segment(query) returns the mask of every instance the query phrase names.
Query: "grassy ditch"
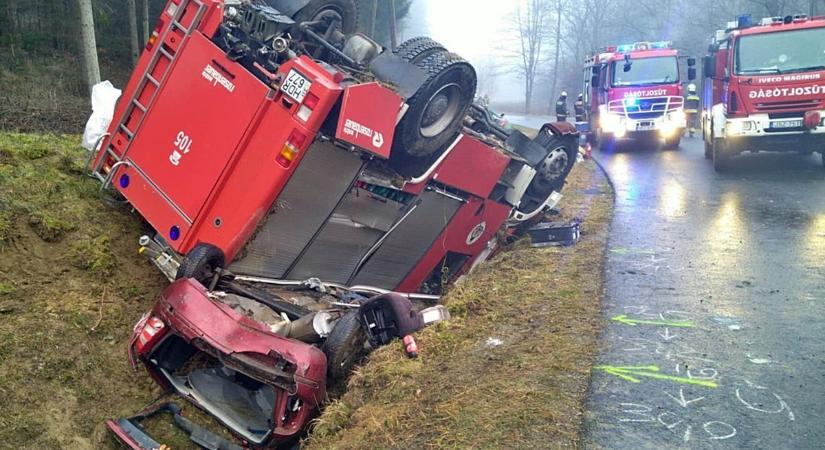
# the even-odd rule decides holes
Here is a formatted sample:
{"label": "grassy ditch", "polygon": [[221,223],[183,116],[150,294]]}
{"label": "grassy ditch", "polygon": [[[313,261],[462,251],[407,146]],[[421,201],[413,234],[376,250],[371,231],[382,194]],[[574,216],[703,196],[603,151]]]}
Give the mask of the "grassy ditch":
{"label": "grassy ditch", "polygon": [[583,239],[576,247],[534,249],[522,241],[481,268],[446,296],[445,301],[454,319],[421,333],[417,338],[421,350],[419,359],[407,359],[399,343],[380,349],[351,377],[347,393],[328,407],[315,424],[307,448],[314,449],[507,448],[542,448],[579,447],[583,413],[583,403],[596,350],[603,281],[603,257],[613,205],[612,190],[604,176],[592,161],[577,165],[566,191],[562,206],[563,218],[583,217]]}
{"label": "grassy ditch", "polygon": [[103,424],[105,418],[137,412],[158,393],[145,373],[134,374],[126,360],[125,348],[135,321],[153,305],[154,298],[166,282],[150,264],[135,255],[137,239],[142,230],[136,217],[106,203],[98,195],[98,185],[82,173],[86,154],[79,146],[80,137],[0,133],[0,443],[0,447],[51,449],[94,449],[114,446]]}

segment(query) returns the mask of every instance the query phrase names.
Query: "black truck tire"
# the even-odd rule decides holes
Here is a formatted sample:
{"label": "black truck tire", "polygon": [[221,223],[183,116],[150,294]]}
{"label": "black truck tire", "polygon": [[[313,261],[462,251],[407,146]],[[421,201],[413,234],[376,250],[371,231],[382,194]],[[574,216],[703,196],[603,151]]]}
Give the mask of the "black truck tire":
{"label": "black truck tire", "polygon": [[705,159],[710,160],[713,158],[713,151],[711,143],[707,140],[705,138],[704,143],[704,155]]}
{"label": "black truck tire", "polygon": [[399,45],[394,53],[406,61],[411,63],[416,64],[435,53],[444,52],[448,50],[441,44],[428,37],[416,37],[408,40]]}
{"label": "black truck tire", "polygon": [[560,192],[564,185],[569,174],[576,162],[578,154],[578,135],[562,136],[548,134],[539,136],[536,142],[548,151],[545,157],[535,168],[537,172],[526,192],[532,196],[542,198],[546,198],[556,191]]}
{"label": "black truck tire", "polygon": [[225,267],[225,257],[223,251],[211,244],[199,243],[184,257],[180,265],[176,274],[176,279],[192,278],[207,286],[212,278],[216,269]]}
{"label": "black truck tire", "polygon": [[358,318],[358,310],[347,313],[338,320],[330,334],[326,339],[321,348],[327,358],[327,372],[329,377],[334,380],[346,377],[355,365],[366,353],[364,345],[367,337]]}
{"label": "black truck tire", "polygon": [[720,139],[714,139],[712,146],[712,153],[713,165],[716,172],[723,172],[729,169],[731,156],[727,153],[725,148],[726,146],[724,140]]}
{"label": "black truck tire", "polygon": [[436,52],[419,61],[416,65],[426,73],[428,78],[416,94],[407,100],[409,109],[397,128],[392,154],[408,158],[427,158],[446,146],[457,135],[475,95],[477,84],[477,76],[473,67],[465,60],[457,55],[444,52]]}
{"label": "black truck tire", "polygon": [[[356,3],[352,0],[311,0],[308,4],[299,10],[292,18],[297,23],[320,20],[325,17],[334,17],[338,19],[341,26],[339,30],[345,35],[354,33],[357,29],[357,23],[358,17]],[[270,0],[270,3],[277,9],[278,0]]]}

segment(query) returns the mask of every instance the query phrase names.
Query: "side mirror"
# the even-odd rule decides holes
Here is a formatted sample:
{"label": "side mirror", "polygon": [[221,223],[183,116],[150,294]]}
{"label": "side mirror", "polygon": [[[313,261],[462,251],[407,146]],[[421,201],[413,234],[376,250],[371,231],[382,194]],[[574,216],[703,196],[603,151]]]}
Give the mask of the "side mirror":
{"label": "side mirror", "polygon": [[695,67],[697,62],[696,59],[697,58],[690,57],[688,58],[687,59],[687,63],[688,67]]}
{"label": "side mirror", "polygon": [[689,67],[688,70],[688,77],[689,81],[693,81],[696,79],[697,75],[697,71],[695,67]]}
{"label": "side mirror", "polygon": [[714,55],[710,55],[703,58],[703,69],[704,77],[709,78],[716,78],[716,59]]}
{"label": "side mirror", "polygon": [[625,54],[625,63],[623,69],[624,73],[630,72],[631,68],[632,70],[632,65],[631,58],[629,54]]}
{"label": "side mirror", "polygon": [[730,73],[727,67],[726,67],[724,71],[724,75],[722,81],[726,82],[730,81]]}

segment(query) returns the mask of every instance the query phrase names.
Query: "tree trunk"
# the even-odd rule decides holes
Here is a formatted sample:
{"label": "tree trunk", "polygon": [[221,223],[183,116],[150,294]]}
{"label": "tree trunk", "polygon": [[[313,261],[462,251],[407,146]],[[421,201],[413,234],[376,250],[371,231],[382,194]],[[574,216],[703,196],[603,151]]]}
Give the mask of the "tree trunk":
{"label": "tree trunk", "polygon": [[556,10],[557,18],[557,25],[555,37],[555,54],[551,87],[550,102],[551,105],[550,110],[550,114],[554,114],[555,96],[557,93],[557,87],[559,68],[561,41],[561,33],[562,5],[562,0],[557,0],[557,6]]}
{"label": "tree trunk", "polygon": [[397,23],[396,8],[396,4],[395,0],[390,0],[390,35],[391,49],[394,50],[397,48]]}
{"label": "tree trunk", "polygon": [[139,44],[136,8],[136,4],[135,0],[127,0],[127,5],[129,25],[129,33],[132,62],[133,66],[136,65],[139,55]]}
{"label": "tree trunk", "polygon": [[376,26],[378,9],[379,5],[378,4],[378,0],[373,0],[372,7],[371,18],[369,30],[370,34],[368,35],[372,38],[375,38],[376,32]]}
{"label": "tree trunk", "polygon": [[91,0],[76,0],[79,11],[80,23],[80,41],[79,46],[81,51],[84,70],[86,75],[86,82],[90,93],[94,85],[100,82],[100,73],[97,54],[94,19]]}
{"label": "tree trunk", "polygon": [[149,21],[149,12],[150,0],[143,0],[142,16],[143,28],[143,42],[146,43],[150,39],[150,35],[151,31],[149,27],[150,26]]}

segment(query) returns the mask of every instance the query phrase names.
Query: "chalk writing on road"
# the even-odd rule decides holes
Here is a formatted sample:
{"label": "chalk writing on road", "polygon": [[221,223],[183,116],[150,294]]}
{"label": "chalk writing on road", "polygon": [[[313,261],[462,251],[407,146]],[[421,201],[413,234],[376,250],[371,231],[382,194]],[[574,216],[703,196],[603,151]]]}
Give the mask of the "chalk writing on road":
{"label": "chalk writing on road", "polygon": [[656,320],[633,318],[623,314],[611,318],[612,321],[618,322],[630,326],[645,325],[680,328],[691,328],[695,327],[692,321],[680,320],[677,321],[660,319]]}
{"label": "chalk writing on road", "polygon": [[[691,420],[671,411],[664,411],[660,412],[662,408],[658,407],[655,409],[651,406],[639,403],[620,403],[621,415],[618,420],[622,423],[648,424],[657,427],[663,426],[666,430],[677,434],[685,444],[689,442],[704,430],[704,435],[698,436],[709,441],[718,441],[730,439],[737,435],[737,430],[733,425],[717,420],[695,422],[691,424]],[[699,429],[699,433],[693,433],[694,425]],[[688,405],[703,398],[687,401]],[[681,392],[679,401],[684,400],[684,396]]]}
{"label": "chalk writing on road", "polygon": [[594,368],[600,370],[606,373],[632,383],[640,383],[642,378],[645,378],[682,384],[700,386],[710,388],[715,388],[719,385],[712,380],[698,379],[669,375],[660,372],[659,367],[654,365],[640,366],[620,366],[602,365]]}

